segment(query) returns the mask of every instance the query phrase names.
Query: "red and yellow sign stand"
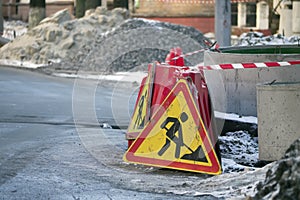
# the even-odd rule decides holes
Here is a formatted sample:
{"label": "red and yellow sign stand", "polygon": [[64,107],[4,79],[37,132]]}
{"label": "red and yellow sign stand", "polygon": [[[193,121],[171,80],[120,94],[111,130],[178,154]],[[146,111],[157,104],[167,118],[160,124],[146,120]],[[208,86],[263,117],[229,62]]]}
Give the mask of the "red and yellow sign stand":
{"label": "red and yellow sign stand", "polygon": [[132,118],[126,133],[126,138],[129,142],[128,141],[128,146],[130,146],[133,141],[144,128],[145,124],[149,121],[150,117],[150,112],[152,96],[155,68],[155,64],[151,65],[149,65],[149,67],[148,72],[149,70],[148,76],[143,79],[138,96]]}
{"label": "red and yellow sign stand", "polygon": [[173,89],[145,127],[141,132],[125,154],[124,161],[160,167],[212,174],[221,174],[221,166],[203,122],[189,88],[187,80],[183,79],[178,81]]}
{"label": "red and yellow sign stand", "polygon": [[178,58],[176,62],[173,62],[173,58],[181,54],[181,50],[176,48],[171,51],[166,60],[166,64],[155,63],[149,66],[148,75],[142,82],[132,118],[126,134],[129,148],[123,157],[125,161],[153,166],[197,172],[211,174],[221,174],[221,160],[217,140],[217,136],[213,130],[213,116],[208,91],[202,71],[193,72],[187,70],[190,68],[184,66],[183,58]]}

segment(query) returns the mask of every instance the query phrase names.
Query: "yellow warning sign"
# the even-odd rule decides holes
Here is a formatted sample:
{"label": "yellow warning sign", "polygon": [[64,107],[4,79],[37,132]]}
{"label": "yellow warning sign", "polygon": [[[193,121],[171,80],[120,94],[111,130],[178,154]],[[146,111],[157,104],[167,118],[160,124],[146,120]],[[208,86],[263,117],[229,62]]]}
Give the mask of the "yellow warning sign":
{"label": "yellow warning sign", "polygon": [[129,148],[124,157],[126,161],[143,164],[198,172],[213,174],[221,174],[221,169],[220,164],[212,145],[208,134],[205,129],[201,118],[195,104],[186,80],[180,80],[163,103],[151,120],[144,129],[130,148]]}
{"label": "yellow warning sign", "polygon": [[136,103],[132,118],[129,126],[127,130],[127,139],[135,139],[136,137],[141,131],[149,120],[150,116],[150,111],[152,94],[153,84],[154,74],[155,68],[155,64],[151,66],[148,67],[150,67],[148,75],[146,79],[142,84],[140,90],[139,98]]}

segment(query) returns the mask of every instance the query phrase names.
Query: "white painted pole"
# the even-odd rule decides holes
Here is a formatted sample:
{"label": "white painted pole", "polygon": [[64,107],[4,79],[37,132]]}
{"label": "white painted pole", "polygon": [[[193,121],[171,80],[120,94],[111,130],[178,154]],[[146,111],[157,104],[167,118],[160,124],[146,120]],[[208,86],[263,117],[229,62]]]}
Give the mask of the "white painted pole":
{"label": "white painted pole", "polygon": [[2,36],[4,30],[3,23],[3,17],[2,6],[2,2],[4,1],[0,0],[0,36]]}
{"label": "white painted pole", "polygon": [[215,0],[215,34],[216,40],[220,46],[230,46],[231,44],[231,5],[230,0]]}
{"label": "white painted pole", "polygon": [[247,12],[246,3],[242,2],[239,2],[238,5],[238,23],[237,21],[238,27],[245,27],[246,25],[246,17],[247,13],[245,12]]}
{"label": "white painted pole", "polygon": [[257,7],[256,24],[256,28],[259,29],[269,29],[269,7],[267,2],[265,1],[261,1],[257,3]]}
{"label": "white painted pole", "polygon": [[101,7],[107,8],[107,0],[101,0]]}

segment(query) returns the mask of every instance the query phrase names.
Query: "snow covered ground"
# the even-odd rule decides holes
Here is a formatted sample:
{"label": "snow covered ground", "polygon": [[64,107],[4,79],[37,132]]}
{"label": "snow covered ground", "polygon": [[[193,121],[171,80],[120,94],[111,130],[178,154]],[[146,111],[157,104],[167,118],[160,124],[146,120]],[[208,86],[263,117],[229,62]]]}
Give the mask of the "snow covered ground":
{"label": "snow covered ground", "polygon": [[2,36],[7,39],[12,40],[26,33],[27,31],[27,26],[28,24],[22,21],[4,21],[4,31]]}

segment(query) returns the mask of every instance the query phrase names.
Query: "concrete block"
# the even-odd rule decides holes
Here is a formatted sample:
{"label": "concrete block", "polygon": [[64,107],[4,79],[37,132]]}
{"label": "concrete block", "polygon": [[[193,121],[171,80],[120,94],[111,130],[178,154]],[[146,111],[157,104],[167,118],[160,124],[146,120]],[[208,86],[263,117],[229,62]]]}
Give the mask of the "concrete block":
{"label": "concrete block", "polygon": [[[257,112],[256,85],[259,84],[271,82],[275,80],[277,82],[295,82],[300,80],[300,65],[294,65],[296,66],[273,68],[244,69],[205,71],[205,77],[210,93],[213,105],[216,111],[231,113],[236,113],[245,116],[257,116]],[[264,62],[290,60],[300,60],[300,54],[283,54],[279,53],[282,49],[279,47],[274,47],[274,54],[265,54],[261,53],[253,54],[231,53],[221,53],[208,51],[204,53],[204,64],[205,66],[213,64],[230,63],[253,62]],[[245,49],[258,48],[264,49],[266,46],[261,47],[250,47],[240,48],[241,50]],[[298,52],[300,53],[300,47]]]}
{"label": "concrete block", "polygon": [[298,1],[293,1],[292,19],[292,26],[293,34],[296,35],[300,35],[300,2]]}
{"label": "concrete block", "polygon": [[270,85],[265,85],[267,84],[257,86],[257,102],[258,132],[259,154],[259,159],[262,160],[272,161],[280,159],[284,154],[287,149],[296,139],[300,138],[300,125],[299,121],[300,117],[300,82],[295,82],[293,83],[277,83]]}

